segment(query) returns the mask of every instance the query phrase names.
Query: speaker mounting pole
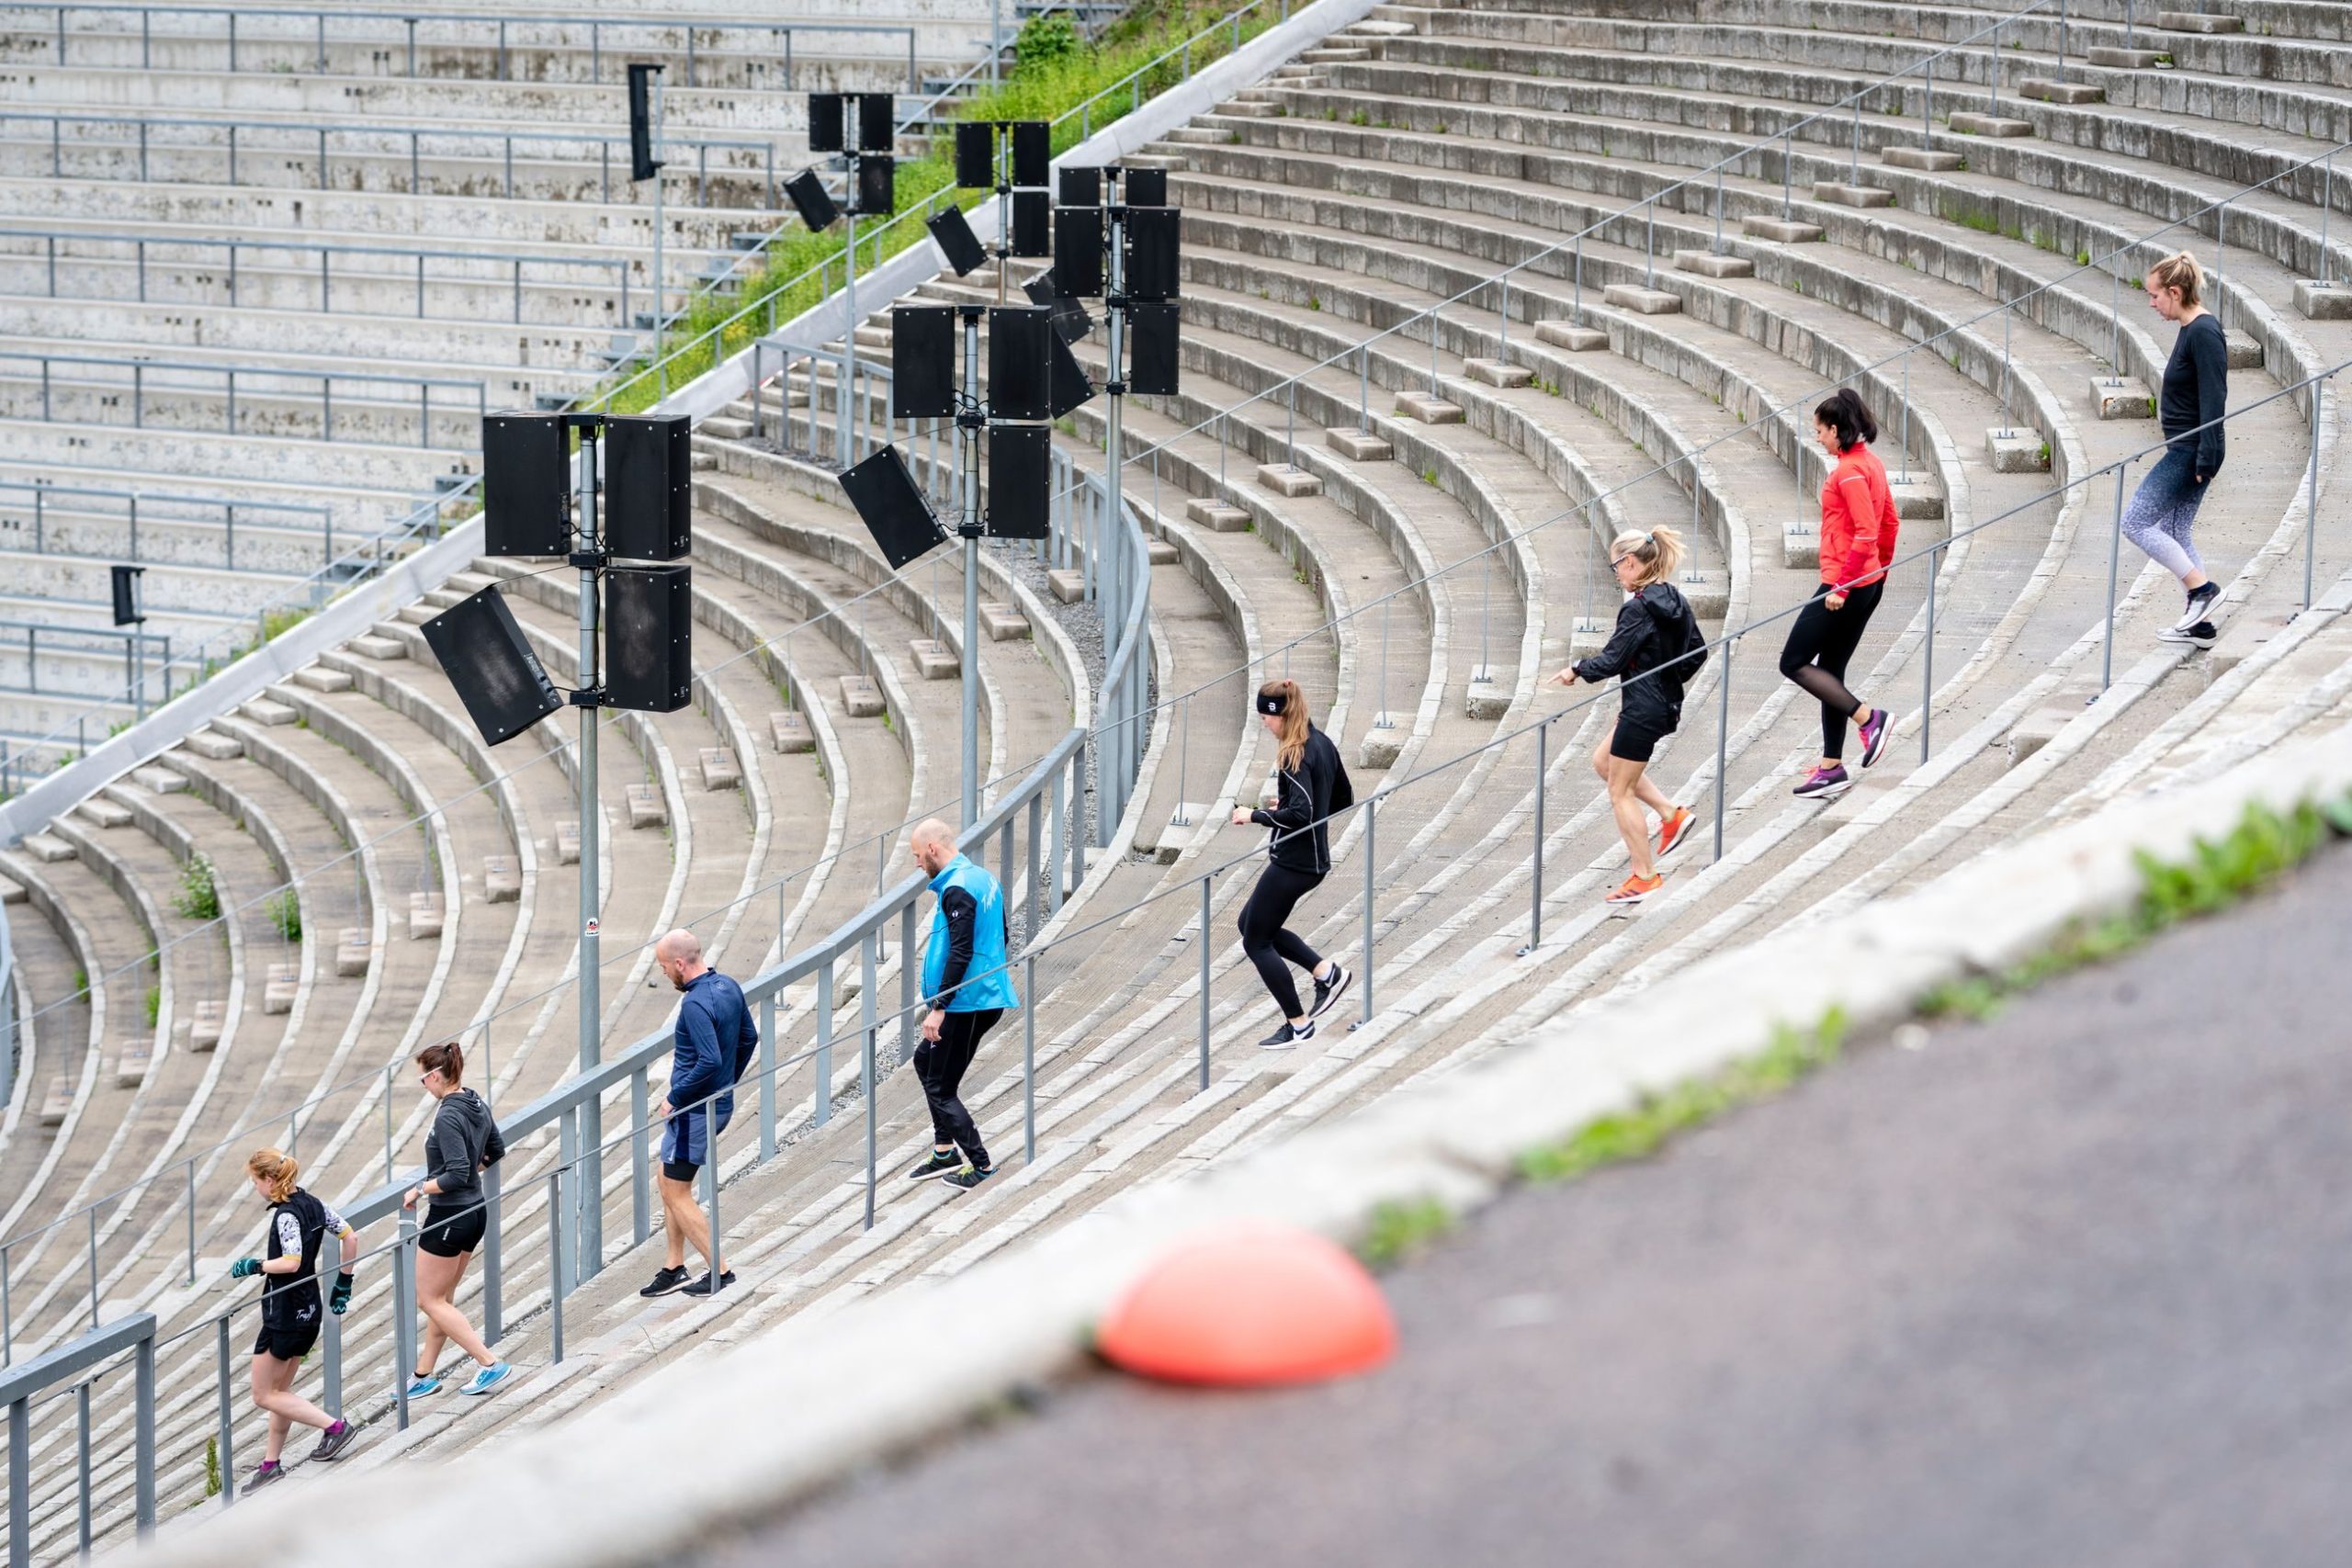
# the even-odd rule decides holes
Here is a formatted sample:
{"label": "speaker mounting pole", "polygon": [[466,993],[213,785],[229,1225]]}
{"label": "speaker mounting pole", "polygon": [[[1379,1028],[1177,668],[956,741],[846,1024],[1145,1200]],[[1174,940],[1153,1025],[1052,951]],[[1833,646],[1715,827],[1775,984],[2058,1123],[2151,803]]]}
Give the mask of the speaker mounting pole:
{"label": "speaker mounting pole", "polygon": [[961,760],[960,827],[968,829],[978,818],[978,574],[982,520],[979,495],[979,433],[984,423],[978,382],[980,306],[960,306],[965,343],[962,405],[956,418],[957,458],[963,495],[958,531],[963,539],[964,609],[961,656]]}
{"label": "speaker mounting pole", "polygon": [[1120,168],[1114,164],[1103,168],[1108,266],[1105,292],[1107,328],[1105,391],[1107,395],[1106,451],[1107,514],[1099,536],[1106,558],[1098,572],[1098,581],[1109,588],[1111,601],[1102,615],[1104,657],[1108,659],[1124,616],[1124,607],[1117,603],[1125,579],[1121,571],[1107,569],[1123,548],[1123,406],[1125,389],[1124,356],[1126,320],[1124,237],[1125,209],[1120,198]]}
{"label": "speaker mounting pole", "polygon": [[[600,415],[569,416],[565,424],[579,431],[577,547],[568,561],[579,570],[579,688],[571,698],[579,710],[579,757],[577,770],[580,847],[577,865],[580,932],[578,983],[578,1069],[585,1072],[601,1060],[598,712],[603,697],[599,660],[600,572],[608,559],[601,547],[598,518]],[[576,1278],[591,1279],[601,1269],[601,1105],[593,1098],[581,1107],[582,1178],[571,1184],[577,1203]]]}

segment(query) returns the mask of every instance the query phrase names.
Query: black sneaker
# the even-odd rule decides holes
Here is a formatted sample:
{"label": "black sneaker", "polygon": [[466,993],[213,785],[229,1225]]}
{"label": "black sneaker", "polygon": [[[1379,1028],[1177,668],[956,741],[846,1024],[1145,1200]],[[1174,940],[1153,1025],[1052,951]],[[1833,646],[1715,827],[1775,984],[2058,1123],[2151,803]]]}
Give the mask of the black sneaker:
{"label": "black sneaker", "polygon": [[1312,1039],[1316,1032],[1316,1023],[1311,1016],[1303,1026],[1295,1026],[1284,1021],[1272,1033],[1258,1042],[1261,1048],[1280,1049]]}
{"label": "black sneaker", "polygon": [[1329,979],[1316,979],[1314,998],[1309,1013],[1310,1020],[1320,1018],[1337,1002],[1351,984],[1352,976],[1345,967],[1334,960]]}
{"label": "black sneaker", "polygon": [[714,1285],[712,1275],[707,1273],[694,1283],[684,1286],[681,1293],[695,1297],[706,1297],[712,1296],[736,1283],[736,1275],[731,1270],[721,1273]]}
{"label": "black sneaker", "polygon": [[358,1427],[347,1421],[339,1420],[322,1433],[309,1457],[313,1461],[332,1461],[339,1457],[357,1435]]}
{"label": "black sneaker", "polygon": [[934,1150],[925,1160],[905,1173],[908,1179],[920,1181],[944,1176],[961,1168],[963,1162],[959,1154],[953,1150],[943,1152]]}
{"label": "black sneaker", "polygon": [[279,1461],[270,1461],[260,1465],[244,1484],[243,1491],[247,1495],[284,1479],[286,1472],[285,1466]]}
{"label": "black sneaker", "polygon": [[2219,583],[2210,581],[2187,592],[2184,613],[2172,627],[2174,631],[2186,632],[2208,619],[2209,612],[2221,597],[2222,591]]}
{"label": "black sneaker", "polygon": [[690,1277],[685,1267],[665,1267],[658,1270],[650,1283],[639,1292],[642,1298],[654,1298],[674,1292],[685,1286]]}
{"label": "black sneaker", "polygon": [[995,1175],[992,1166],[982,1168],[967,1165],[944,1179],[947,1184],[962,1190],[970,1190]]}
{"label": "black sneaker", "polygon": [[2187,644],[2200,649],[2211,649],[2218,640],[2218,630],[2211,621],[2201,621],[2196,625],[2188,628],[2167,627],[2158,633],[2158,640]]}

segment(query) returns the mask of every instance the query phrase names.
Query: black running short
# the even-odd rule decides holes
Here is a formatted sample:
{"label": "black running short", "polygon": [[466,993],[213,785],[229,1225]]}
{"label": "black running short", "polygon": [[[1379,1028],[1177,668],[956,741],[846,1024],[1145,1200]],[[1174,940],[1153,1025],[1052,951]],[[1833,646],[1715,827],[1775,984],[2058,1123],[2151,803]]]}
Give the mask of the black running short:
{"label": "black running short", "polygon": [[268,1355],[281,1360],[293,1361],[304,1358],[315,1346],[320,1331],[320,1319],[315,1312],[307,1325],[274,1325],[265,1323],[261,1327],[253,1350],[254,1355]]}
{"label": "black running short", "polygon": [[446,1209],[438,1205],[431,1206],[419,1234],[419,1250],[439,1257],[454,1258],[478,1249],[487,1232],[487,1209],[478,1192],[455,1208]]}
{"label": "black running short", "polygon": [[1616,759],[1646,762],[1652,760],[1657,746],[1668,735],[1673,733],[1671,725],[1662,728],[1644,721],[1642,716],[1620,712],[1610,745],[1610,755]]}

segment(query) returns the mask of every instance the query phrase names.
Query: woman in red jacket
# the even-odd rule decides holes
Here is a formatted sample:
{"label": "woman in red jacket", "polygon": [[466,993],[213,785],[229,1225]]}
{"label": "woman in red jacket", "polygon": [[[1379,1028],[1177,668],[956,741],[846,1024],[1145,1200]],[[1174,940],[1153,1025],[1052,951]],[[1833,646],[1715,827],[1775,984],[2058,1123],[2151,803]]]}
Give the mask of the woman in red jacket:
{"label": "woman in red jacket", "polygon": [[1845,685],[1845,672],[1883,593],[1885,565],[1895,554],[1898,523],[1883,464],[1868,446],[1879,433],[1874,420],[1856,392],[1846,387],[1815,407],[1815,439],[1837,462],[1820,494],[1819,587],[1794,619],[1781,658],[1780,670],[1822,705],[1824,747],[1817,764],[1793,792],[1799,797],[1828,800],[1848,792],[1854,781],[1842,762],[1847,726],[1857,726],[1863,749],[1860,765],[1866,769],[1879,758],[1890,725],[1884,708],[1863,705]]}

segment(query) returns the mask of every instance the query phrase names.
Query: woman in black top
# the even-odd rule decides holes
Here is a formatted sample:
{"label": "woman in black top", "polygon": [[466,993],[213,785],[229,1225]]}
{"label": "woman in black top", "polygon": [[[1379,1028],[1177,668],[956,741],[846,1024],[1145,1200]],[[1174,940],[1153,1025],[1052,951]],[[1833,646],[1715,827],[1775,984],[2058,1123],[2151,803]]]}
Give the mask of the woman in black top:
{"label": "woman in black top", "polygon": [[340,1316],[350,1302],[358,1243],[353,1228],[322,1201],[297,1186],[298,1162],[273,1148],[261,1148],[248,1157],[248,1172],[256,1191],[270,1206],[264,1258],[240,1258],[231,1265],[231,1278],[263,1277],[262,1319],[251,1362],[250,1383],[254,1404],[270,1416],[263,1460],[245,1485],[247,1492],[282,1478],[280,1459],[286,1437],[296,1423],[319,1428],[322,1435],[310,1456],[317,1461],[336,1459],[356,1435],[354,1428],[291,1391],[300,1363],[314,1346],[323,1322],[316,1266],[326,1235],[341,1238],[341,1268],[326,1308]]}
{"label": "woman in black top", "polygon": [[[1295,681],[1268,681],[1256,694],[1255,712],[1278,742],[1278,791],[1264,808],[1236,807],[1230,819],[1235,826],[1256,824],[1270,829],[1269,863],[1239,915],[1241,943],[1283,1015],[1283,1022],[1260,1044],[1280,1049],[1314,1037],[1317,1020],[1335,1004],[1352,978],[1342,964],[1322,957],[1284,924],[1296,902],[1317,886],[1330,869],[1328,818],[1353,805],[1352,789],[1336,747],[1307,717],[1304,696]],[[1303,1008],[1288,964],[1307,968],[1316,982],[1312,1008]]]}
{"label": "woman in black top", "polygon": [[2217,634],[2209,618],[2221,595],[2221,586],[2210,580],[2190,537],[2195,517],[2224,458],[2227,348],[2221,322],[2201,304],[2203,275],[2192,254],[2183,251],[2154,265],[2143,280],[2152,310],[2180,326],[2162,378],[2158,413],[2167,449],[2137,489],[2120,524],[2125,536],[2181,581],[2188,594],[2180,617],[2158,634],[2162,639],[2210,647]]}
{"label": "woman in black top", "polygon": [[476,1092],[462,1086],[463,1055],[458,1042],[449,1041],[425,1048],[416,1057],[423,1088],[439,1102],[425,1142],[426,1177],[402,1195],[403,1207],[413,1207],[422,1198],[432,1198],[417,1238],[416,1275],[419,1306],[427,1322],[408,1397],[420,1398],[440,1388],[435,1368],[445,1342],[454,1342],[475,1359],[479,1369],[460,1392],[469,1394],[487,1393],[512,1374],[512,1366],[493,1356],[452,1299],[471,1255],[486,1235],[488,1208],[478,1173],[503,1157],[504,1145],[487,1105]]}
{"label": "woman in black top", "polygon": [[[1688,601],[1669,581],[1684,556],[1679,531],[1663,525],[1647,531],[1619,534],[1611,546],[1611,569],[1627,595],[1610,639],[1600,652],[1559,671],[1554,679],[1563,686],[1622,677],[1622,706],[1611,737],[1593,752],[1593,769],[1604,784],[1631,862],[1631,874],[1605,901],[1618,905],[1639,903],[1662,886],[1655,859],[1678,846],[1687,835],[1693,814],[1669,801],[1647,777],[1645,770],[1658,742],[1678,729],[1683,692],[1704,659],[1704,643]],[[1663,824],[1654,854],[1644,808],[1657,812]]]}

